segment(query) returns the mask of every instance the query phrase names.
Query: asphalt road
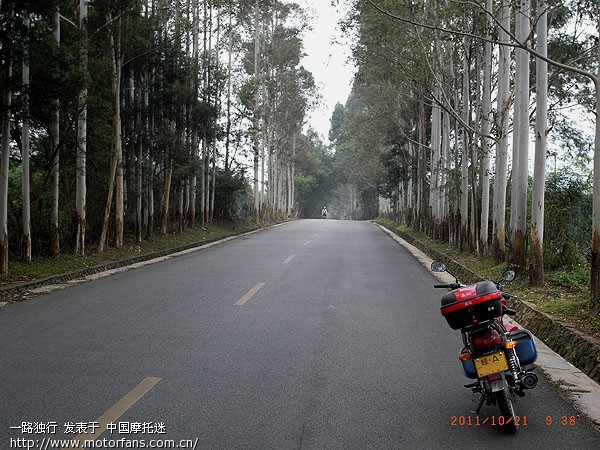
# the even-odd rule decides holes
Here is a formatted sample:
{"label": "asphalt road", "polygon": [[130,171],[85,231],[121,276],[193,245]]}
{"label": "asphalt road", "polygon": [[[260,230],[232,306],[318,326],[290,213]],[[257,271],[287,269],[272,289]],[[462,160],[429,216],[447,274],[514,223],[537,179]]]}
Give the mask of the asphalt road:
{"label": "asphalt road", "polygon": [[538,387],[514,405],[522,424],[516,436],[506,436],[489,418],[498,411],[485,406],[478,417],[472,413],[477,399],[467,388],[457,357],[461,345],[459,332],[450,329],[439,311],[440,290],[433,289],[434,277],[389,236],[370,223],[326,220],[309,220],[290,223],[169,260],[78,285],[0,309],[0,449],[52,446],[60,438],[96,439],[96,448],[129,448],[125,445],[166,446],[171,440],[181,448],[224,449],[449,449],[512,448],[535,449],[600,449],[600,434],[542,377]]}

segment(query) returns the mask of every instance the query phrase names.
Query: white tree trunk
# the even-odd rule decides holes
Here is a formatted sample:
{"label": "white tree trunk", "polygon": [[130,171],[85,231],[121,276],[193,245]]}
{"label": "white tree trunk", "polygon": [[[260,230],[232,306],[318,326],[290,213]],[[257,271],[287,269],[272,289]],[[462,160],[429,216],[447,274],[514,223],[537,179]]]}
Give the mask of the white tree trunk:
{"label": "white tree trunk", "polygon": [[[482,165],[481,184],[482,188],[481,207],[481,215],[479,239],[479,247],[482,254],[486,254],[488,247],[488,239],[490,195],[490,150],[491,152],[490,140],[487,136],[490,134],[492,117],[491,98],[492,82],[491,78],[492,66],[492,47],[491,42],[487,41],[484,44],[483,68],[482,107],[481,128],[482,136],[481,140],[483,156]],[[491,34],[492,20],[488,16],[486,37],[491,38]],[[492,0],[486,0],[486,9],[492,11]]]}
{"label": "white tree trunk", "polygon": [[[30,149],[29,98],[29,81],[30,75],[28,46],[25,44],[23,50],[22,76],[23,94],[22,144],[21,152],[22,158],[22,230],[21,249],[23,262],[31,262],[31,241],[30,210],[30,178],[29,155]],[[25,22],[27,29],[29,26],[29,19]]]}
{"label": "white tree trunk", "polygon": [[449,189],[447,184],[448,178],[448,174],[450,173],[451,165],[451,156],[450,133],[451,128],[450,117],[449,113],[443,113],[442,128],[442,146],[443,158],[441,178],[441,185],[443,186],[441,204],[441,214],[447,228],[450,212]]}
{"label": "white tree trunk", "polygon": [[[510,232],[511,236],[510,261],[518,267],[524,270],[526,263],[526,236],[528,169],[529,123],[529,54],[525,49],[517,48],[515,52],[516,63],[515,70],[515,103],[513,135],[513,166],[512,175]],[[520,0],[516,20],[517,24],[516,35],[519,42],[526,44],[530,31],[530,4],[529,0]]]}
{"label": "white tree trunk", "polygon": [[177,206],[178,212],[178,231],[182,231],[184,227],[185,213],[185,185],[182,181],[180,183],[178,195],[178,202]]}
{"label": "white tree trunk", "polygon": [[115,181],[115,247],[119,248],[123,246],[124,232],[124,177],[123,154],[123,147],[121,127],[121,98],[120,94],[121,88],[122,68],[124,60],[121,47],[121,31],[119,26],[118,36],[115,41],[114,54],[115,65],[113,74],[116,78],[113,80],[114,84],[114,91],[113,91],[115,107],[114,113],[115,115],[114,120],[113,137],[115,145],[116,170]]}
{"label": "white tree trunk", "polygon": [[226,173],[228,173],[230,168],[230,149],[231,135],[230,137],[231,129],[231,112],[232,100],[231,96],[232,90],[232,70],[233,48],[233,24],[232,22],[233,14],[230,9],[229,14],[228,48],[227,80],[226,109],[226,119],[225,142],[225,155],[224,168]]}
{"label": "white tree trunk", "polygon": [[154,213],[155,215],[154,206],[154,162],[151,154],[148,161],[148,176],[147,211],[147,225],[145,237],[146,240],[151,240],[153,235],[154,227]]}
{"label": "white tree trunk", "polygon": [[[460,246],[462,250],[469,240],[468,227],[468,214],[469,194],[468,190],[469,170],[469,151],[470,145],[468,131],[463,127],[462,134],[461,178],[460,191]],[[470,112],[469,91],[469,69],[467,59],[465,55],[463,70],[463,92],[462,96],[463,106],[463,119],[468,125]]]}
{"label": "white tree trunk", "polygon": [[[208,171],[207,167],[208,163],[208,153],[209,149],[207,141],[207,134],[205,129],[202,137],[201,152],[201,156],[202,162],[201,166],[200,187],[200,217],[201,227],[207,224],[207,200],[208,193],[207,189],[208,177]],[[203,5],[203,55],[207,55],[209,50],[207,41],[208,37],[208,21],[207,0],[204,0]],[[204,103],[209,101],[208,90],[208,64],[204,63],[202,69],[202,89],[204,93],[203,99]]]}
{"label": "white tree trunk", "polygon": [[[59,224],[59,155],[60,133],[60,120],[59,99],[55,98],[52,103],[52,117],[50,125],[50,131],[52,142],[52,151],[54,155],[51,168],[52,190],[52,198],[50,240],[51,250],[52,257],[60,253]],[[60,18],[58,8],[53,15],[53,35],[56,42],[60,45]]]}
{"label": "white tree trunk", "polygon": [[[593,198],[592,231],[591,280],[591,306],[600,312],[600,73],[597,73],[594,79],[596,94],[596,111],[595,134],[594,167]],[[595,13],[598,18],[597,27],[598,34],[600,37],[600,6]],[[597,49],[598,62],[600,65],[600,45]]]}
{"label": "white tree trunk", "polygon": [[254,203],[254,216],[255,220],[258,220],[260,211],[260,207],[259,172],[259,101],[259,89],[258,85],[259,71],[259,54],[260,44],[259,39],[260,35],[259,8],[259,1],[256,0],[255,4],[254,43],[254,79],[256,84],[255,101],[253,116],[253,143],[254,159],[253,163],[254,175],[253,185]]}
{"label": "white tree trunk", "polygon": [[[76,205],[77,223],[76,246],[76,254],[85,255],[86,212],[86,198],[87,194],[86,165],[87,143],[87,101],[88,93],[87,86],[84,84],[79,92],[78,99],[77,136],[76,179]],[[83,36],[80,51],[80,68],[83,72],[87,72],[88,68],[88,51],[87,47],[88,43],[87,34],[87,2],[84,0],[80,0],[78,12],[79,23],[78,24]]]}
{"label": "white tree trunk", "polygon": [[[547,123],[548,65],[544,60],[536,58],[536,99],[535,146],[534,178],[533,183],[531,222],[530,280],[532,285],[539,286],[544,284],[544,266],[543,249],[544,227],[544,197],[546,174],[546,157]],[[547,56],[547,25],[546,0],[538,0],[537,7],[537,26],[536,49],[540,55]]]}
{"label": "white tree trunk", "polygon": [[170,158],[165,169],[165,173],[164,186],[162,198],[161,217],[161,221],[160,232],[162,235],[166,235],[168,231],[169,213],[169,206],[171,185],[171,181],[173,172],[173,168],[174,162],[172,158]]}
{"label": "white tree trunk", "polygon": [[[441,133],[442,129],[442,115],[441,108],[435,100],[439,100],[441,96],[440,88],[437,85],[434,89],[434,101],[432,106],[431,125],[431,172],[430,195],[430,200],[429,200],[434,229],[434,236],[441,219],[441,213],[440,208],[441,204],[440,193],[441,177],[443,160],[441,147],[442,143],[442,137]],[[440,46],[436,42],[436,47],[439,52]]]}
{"label": "white tree trunk", "polygon": [[137,116],[135,122],[138,129],[137,136],[137,151],[136,166],[135,170],[136,174],[136,230],[135,240],[139,243],[142,239],[143,217],[143,170],[144,148],[144,137],[147,130],[144,122],[142,118],[142,110],[146,108],[145,100],[145,96],[143,92],[143,87],[144,81],[139,83],[137,89],[133,80],[132,82],[135,93],[132,97],[133,102],[137,104]]}
{"label": "white tree trunk", "polygon": [[216,172],[217,150],[217,145],[215,141],[213,144],[212,167],[212,176],[210,190],[210,223],[212,223],[214,218],[215,192],[216,190]]}
{"label": "white tree trunk", "polygon": [[[3,94],[4,105],[2,119],[1,155],[0,172],[0,275],[8,273],[8,183],[10,151],[11,129],[11,119],[10,108],[12,104],[12,93],[9,86],[4,86],[4,96]],[[12,75],[12,65],[9,60],[6,69],[6,78],[9,79]]]}
{"label": "white tree trunk", "polygon": [[295,166],[296,144],[298,131],[294,128],[292,139],[292,143],[291,156],[290,160],[287,165],[288,169],[287,174],[288,181],[287,190],[287,195],[286,216],[291,217],[293,212],[294,204]]}
{"label": "white tree trunk", "polygon": [[[112,59],[112,85],[113,107],[112,140],[110,152],[110,163],[109,172],[108,189],[104,213],[102,229],[98,249],[100,252],[104,250],[107,242],[110,214],[111,215],[113,192],[116,198],[115,217],[115,247],[120,248],[123,243],[123,179],[122,156],[122,147],[120,106],[120,95],[121,73],[123,61],[123,57],[120,50],[119,37],[115,38],[112,28],[109,34],[110,44]],[[108,24],[112,22],[110,13],[107,19]]]}
{"label": "white tree trunk", "polygon": [[[598,311],[600,311],[600,121],[598,111],[600,111],[600,74],[595,77],[596,100],[597,110],[596,116],[595,133],[594,168],[593,197],[592,230],[592,254],[591,277],[591,305]],[[598,30],[600,31],[600,18]],[[600,49],[598,61],[600,62]]]}
{"label": "white tree trunk", "polygon": [[[192,58],[194,66],[193,85],[193,89],[196,96],[199,97],[199,85],[198,74],[199,66],[198,62],[199,54],[199,33],[200,11],[198,5],[198,0],[194,0],[192,5],[193,13],[192,53]],[[190,183],[190,206],[188,212],[188,222],[192,228],[195,224],[196,214],[197,188],[197,170],[194,168]],[[195,168],[199,155],[199,143],[198,126],[192,127],[191,146],[191,152],[190,157]]]}
{"label": "white tree trunk", "polygon": [[[511,95],[509,90],[510,78],[511,47],[500,44],[499,49],[498,76],[498,87],[496,125],[498,132],[498,139],[496,144],[493,216],[493,226],[494,234],[493,243],[494,257],[497,262],[504,261],[506,254],[506,205],[507,173],[509,118]],[[506,30],[510,30],[510,0],[501,0],[500,13],[499,19],[502,26],[498,31],[498,38],[501,43],[508,41],[508,34]]]}

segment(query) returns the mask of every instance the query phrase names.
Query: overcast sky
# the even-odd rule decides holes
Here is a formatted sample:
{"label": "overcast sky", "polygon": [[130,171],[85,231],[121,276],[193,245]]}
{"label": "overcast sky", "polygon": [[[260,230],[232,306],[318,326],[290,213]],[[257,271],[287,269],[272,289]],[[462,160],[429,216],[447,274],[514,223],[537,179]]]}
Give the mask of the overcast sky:
{"label": "overcast sky", "polygon": [[342,34],[338,22],[345,14],[345,9],[341,7],[334,7],[330,5],[330,0],[293,0],[304,8],[311,19],[312,30],[307,32],[304,38],[304,50],[307,55],[301,62],[304,67],[312,73],[322,98],[322,105],[312,113],[308,123],[323,136],[324,141],[328,143],[328,134],[330,126],[330,119],[336,103],[345,104],[351,88],[351,84],[355,69],[349,62],[349,49],[343,44],[333,44],[334,41],[342,41]]}

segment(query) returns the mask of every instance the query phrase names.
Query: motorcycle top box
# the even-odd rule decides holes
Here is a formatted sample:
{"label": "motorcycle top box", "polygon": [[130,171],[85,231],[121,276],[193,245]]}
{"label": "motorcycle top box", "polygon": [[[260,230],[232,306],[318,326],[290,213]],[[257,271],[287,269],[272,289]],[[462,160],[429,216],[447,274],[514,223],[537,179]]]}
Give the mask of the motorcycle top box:
{"label": "motorcycle top box", "polygon": [[461,329],[481,323],[502,316],[502,306],[501,304],[502,294],[495,283],[490,281],[482,281],[475,284],[456,289],[444,295],[441,300],[441,312],[452,329]]}

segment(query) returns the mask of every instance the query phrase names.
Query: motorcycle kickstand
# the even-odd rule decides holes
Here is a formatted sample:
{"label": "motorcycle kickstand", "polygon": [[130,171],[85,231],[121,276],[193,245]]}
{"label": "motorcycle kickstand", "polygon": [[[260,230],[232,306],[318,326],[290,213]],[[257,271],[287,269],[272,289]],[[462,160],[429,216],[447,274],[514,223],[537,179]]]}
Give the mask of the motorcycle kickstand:
{"label": "motorcycle kickstand", "polygon": [[472,414],[479,414],[480,411],[485,401],[485,395],[481,394],[481,398],[478,406],[476,410],[475,411],[471,411]]}

